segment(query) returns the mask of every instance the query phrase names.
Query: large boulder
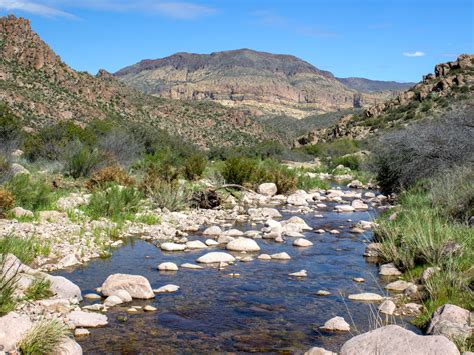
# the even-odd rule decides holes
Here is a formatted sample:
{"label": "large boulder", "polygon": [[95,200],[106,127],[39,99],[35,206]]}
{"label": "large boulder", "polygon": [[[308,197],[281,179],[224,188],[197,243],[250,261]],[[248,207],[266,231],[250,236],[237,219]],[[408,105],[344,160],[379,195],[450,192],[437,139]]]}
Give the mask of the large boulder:
{"label": "large boulder", "polygon": [[233,251],[237,251],[254,252],[261,250],[260,249],[259,245],[255,242],[255,240],[248,238],[240,237],[231,241],[226,245],[226,249]]}
{"label": "large boulder", "polygon": [[33,324],[32,323],[28,316],[19,314],[15,312],[11,312],[6,315],[0,318],[0,352],[5,352],[14,351],[16,348],[16,343],[20,341],[27,332],[29,331]]}
{"label": "large boulder", "polygon": [[211,226],[204,230],[202,234],[206,236],[218,236],[222,234],[223,233],[222,229],[218,226]]}
{"label": "large boulder", "polygon": [[160,248],[165,251],[172,251],[170,252],[179,251],[183,251],[186,249],[186,245],[185,244],[181,244],[169,242],[164,242],[166,243],[161,244]]}
{"label": "large boulder", "polygon": [[128,292],[133,298],[142,299],[149,299],[155,297],[153,291],[149,282],[145,277],[139,275],[121,274],[111,274],[105,281],[102,285],[101,289],[104,296],[108,296],[113,295],[116,291],[120,290],[124,290]]}
{"label": "large boulder", "polygon": [[77,311],[73,311],[68,314],[67,318],[68,322],[72,324],[75,327],[98,327],[108,325],[107,316],[105,315],[93,312]]}
{"label": "large boulder", "polygon": [[307,199],[306,201],[307,196],[306,192],[302,190],[300,190],[288,196],[287,201],[287,203],[296,206],[307,206],[308,204]]}
{"label": "large boulder", "polygon": [[75,284],[66,278],[61,276],[55,276],[47,275],[46,278],[52,282],[50,288],[54,295],[54,298],[61,299],[71,299],[75,298],[79,301],[82,301],[81,291],[79,287]]}
{"label": "large boulder", "polygon": [[258,193],[259,193],[266,196],[274,196],[277,192],[277,188],[276,184],[272,183],[263,183],[258,186]]}
{"label": "large boulder", "polygon": [[406,354],[429,355],[459,355],[459,351],[453,343],[443,336],[424,336],[418,335],[397,325],[388,325],[354,337],[345,343],[340,351],[340,355],[377,355],[382,354],[387,355]]}
{"label": "large boulder", "polygon": [[473,335],[474,327],[470,326],[474,320],[473,317],[469,311],[458,306],[450,304],[445,304],[436,310],[433,315],[431,321],[427,330],[427,334],[434,335],[443,335],[452,340],[461,340],[469,338]]}
{"label": "large boulder", "polygon": [[235,258],[230,254],[223,252],[211,252],[202,256],[197,259],[197,262],[202,263],[222,263],[220,262],[226,263],[235,261]]}
{"label": "large boulder", "polygon": [[68,337],[65,337],[61,344],[58,346],[56,350],[51,353],[51,355],[82,355],[83,353],[81,346],[73,339]]}

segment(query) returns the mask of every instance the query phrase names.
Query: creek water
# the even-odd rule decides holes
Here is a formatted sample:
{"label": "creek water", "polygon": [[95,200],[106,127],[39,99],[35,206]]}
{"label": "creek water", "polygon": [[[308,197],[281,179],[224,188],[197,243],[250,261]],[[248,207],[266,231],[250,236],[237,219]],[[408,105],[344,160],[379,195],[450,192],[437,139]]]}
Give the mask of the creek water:
{"label": "creek water", "polygon": [[[367,241],[372,239],[372,230],[361,234],[349,233],[352,226],[359,220],[372,220],[378,213],[372,208],[367,212],[333,213],[333,204],[328,203],[328,207],[309,214],[300,214],[282,209],[283,220],[295,215],[302,217],[313,229],[339,229],[340,235],[318,234],[312,231],[304,233],[306,239],[314,243],[312,247],[300,248],[292,246],[292,237],[282,244],[263,239],[256,240],[264,253],[288,252],[292,259],[287,261],[265,261],[237,262],[222,270],[208,266],[201,270],[181,269],[176,272],[158,272],[157,264],[169,261],[177,264],[194,263],[198,257],[208,252],[223,249],[218,247],[186,252],[163,252],[153,244],[140,240],[130,240],[106,259],[98,259],[72,270],[64,270],[54,273],[66,277],[78,285],[84,293],[93,292],[110,274],[117,273],[145,275],[154,289],[170,283],[181,287],[177,293],[158,294],[155,299],[145,301],[135,300],[130,304],[110,308],[107,313],[109,325],[91,330],[91,336],[77,339],[85,353],[176,353],[202,354],[228,352],[243,352],[266,353],[274,352],[301,353],[313,346],[320,346],[336,352],[347,339],[374,326],[377,306],[348,300],[347,296],[352,293],[371,292],[383,294],[384,280],[379,279],[377,265],[367,262],[363,255]],[[318,328],[333,316],[343,316],[353,329],[350,333],[331,333],[322,331]],[[157,312],[128,314],[127,307],[147,305],[156,306]],[[298,279],[287,275],[302,269],[308,270],[308,277]],[[244,223],[232,226],[240,230],[259,229],[264,225],[252,226]],[[320,289],[330,291],[331,295],[322,297],[315,294]],[[363,277],[367,281],[359,284],[353,281],[353,277]],[[188,239],[205,239],[198,233]],[[241,277],[230,277],[230,273],[238,273]],[[86,300],[82,305],[94,303]],[[316,217],[320,212],[324,218]]]}

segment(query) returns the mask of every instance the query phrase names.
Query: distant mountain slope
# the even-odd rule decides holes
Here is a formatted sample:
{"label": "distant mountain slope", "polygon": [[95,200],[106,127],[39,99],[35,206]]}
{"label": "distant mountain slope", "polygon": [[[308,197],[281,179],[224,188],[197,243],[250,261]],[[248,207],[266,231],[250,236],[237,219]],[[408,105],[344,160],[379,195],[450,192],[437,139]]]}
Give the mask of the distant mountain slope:
{"label": "distant mountain slope", "polygon": [[66,65],[31,28],[28,20],[11,16],[0,18],[0,98],[32,128],[61,120],[72,120],[79,123],[84,123],[92,119],[109,117],[148,122],[173,134],[179,135],[192,142],[204,147],[215,145],[229,145],[248,144],[259,140],[271,138],[253,118],[249,112],[228,108],[213,102],[186,102],[153,97],[129,87],[105,71],[101,71],[95,76],[75,71]]}
{"label": "distant mountain slope", "polygon": [[349,88],[362,92],[369,93],[387,91],[404,91],[415,85],[417,83],[410,83],[412,82],[404,83],[392,81],[384,81],[372,80],[364,78],[354,77],[349,77],[347,78],[335,78],[340,82]]}
{"label": "distant mountain slope", "polygon": [[315,114],[362,106],[366,107],[385,100],[393,96],[392,92],[376,93],[361,93],[347,87],[335,78],[330,72],[319,70],[312,65],[294,56],[267,53],[246,49],[240,49],[206,54],[179,53],[160,59],[143,61],[118,71],[115,75],[126,83],[147,93],[162,97],[175,99],[216,101],[225,105],[250,108],[257,114],[268,115],[283,115],[301,118]]}

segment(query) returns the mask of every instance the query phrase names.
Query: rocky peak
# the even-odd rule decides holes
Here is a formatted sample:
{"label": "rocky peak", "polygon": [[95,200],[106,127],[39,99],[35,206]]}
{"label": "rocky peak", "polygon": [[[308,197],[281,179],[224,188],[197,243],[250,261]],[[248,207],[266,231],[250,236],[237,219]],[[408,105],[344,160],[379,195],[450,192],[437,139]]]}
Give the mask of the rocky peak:
{"label": "rocky peak", "polygon": [[21,66],[36,70],[46,70],[57,65],[62,64],[60,57],[55,54],[46,43],[42,41],[38,35],[32,31],[29,20],[22,18],[18,18],[13,15],[0,18],[0,51],[2,60],[17,63]]}

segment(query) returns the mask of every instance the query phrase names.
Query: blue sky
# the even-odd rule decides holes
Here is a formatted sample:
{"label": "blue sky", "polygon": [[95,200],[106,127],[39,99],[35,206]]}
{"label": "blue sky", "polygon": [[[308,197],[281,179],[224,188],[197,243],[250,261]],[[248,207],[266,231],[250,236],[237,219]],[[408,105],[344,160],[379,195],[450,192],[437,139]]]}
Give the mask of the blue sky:
{"label": "blue sky", "polygon": [[100,67],[112,72],[143,59],[159,58],[183,51],[201,53],[241,48],[248,48],[276,53],[292,54],[301,58],[321,69],[328,70],[341,77],[358,76],[382,80],[419,81],[422,75],[432,71],[435,64],[452,60],[460,53],[474,53],[474,0],[239,0],[191,0],[187,1],[157,0],[0,0],[0,14],[14,13],[31,19],[33,29],[74,69],[96,73]]}

